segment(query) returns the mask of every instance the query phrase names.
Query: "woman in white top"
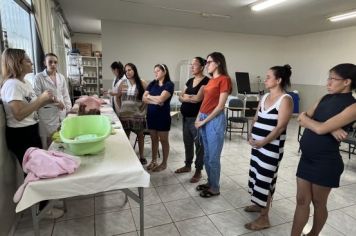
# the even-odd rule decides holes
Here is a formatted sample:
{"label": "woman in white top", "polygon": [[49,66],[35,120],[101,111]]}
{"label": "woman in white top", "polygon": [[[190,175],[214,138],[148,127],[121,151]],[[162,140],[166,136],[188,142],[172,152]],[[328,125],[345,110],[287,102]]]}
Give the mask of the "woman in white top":
{"label": "woman in white top", "polygon": [[47,90],[38,96],[37,97],[30,83],[23,79],[25,75],[32,72],[32,62],[26,54],[24,50],[20,49],[10,49],[5,50],[2,55],[1,61],[2,65],[2,75],[3,79],[1,82],[1,98],[5,109],[7,126],[6,129],[6,139],[8,148],[17,156],[21,166],[24,153],[30,147],[42,147],[38,127],[37,110],[43,106],[53,102],[54,98],[53,93]]}
{"label": "woman in white top", "polygon": [[122,63],[120,62],[114,61],[111,65],[112,72],[115,76],[114,80],[113,80],[111,92],[109,93],[112,97],[111,100],[112,106],[115,112],[117,113],[119,110],[120,109],[117,103],[117,101],[116,97],[118,94],[118,89],[122,81],[126,78],[125,73],[124,67]]}
{"label": "woman in white top", "polygon": [[39,109],[38,113],[39,115],[39,120],[40,134],[43,148],[47,149],[51,142],[51,137],[54,132],[60,127],[61,122],[66,116],[66,115],[70,110],[72,106],[69,94],[66,80],[63,75],[57,72],[58,57],[54,53],[49,53],[45,55],[45,62],[46,69],[40,73],[36,74],[34,81],[34,90],[37,96],[47,90],[52,91],[56,101],[55,103],[49,104]]}

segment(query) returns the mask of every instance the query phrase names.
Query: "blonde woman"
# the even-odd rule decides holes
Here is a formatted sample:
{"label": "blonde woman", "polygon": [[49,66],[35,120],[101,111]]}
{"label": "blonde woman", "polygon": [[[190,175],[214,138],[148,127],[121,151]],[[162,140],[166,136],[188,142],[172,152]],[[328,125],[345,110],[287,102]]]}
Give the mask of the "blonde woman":
{"label": "blonde woman", "polygon": [[23,49],[13,49],[9,48],[4,51],[2,55],[2,72],[3,80],[1,84],[1,98],[5,109],[7,126],[6,129],[6,139],[9,150],[13,152],[19,161],[20,165],[22,165],[23,156],[27,148],[32,147],[37,147],[42,148],[39,132],[37,110],[46,105],[54,102],[54,97],[52,92],[46,90],[37,97],[30,83],[24,80],[25,75],[32,72],[32,62]]}

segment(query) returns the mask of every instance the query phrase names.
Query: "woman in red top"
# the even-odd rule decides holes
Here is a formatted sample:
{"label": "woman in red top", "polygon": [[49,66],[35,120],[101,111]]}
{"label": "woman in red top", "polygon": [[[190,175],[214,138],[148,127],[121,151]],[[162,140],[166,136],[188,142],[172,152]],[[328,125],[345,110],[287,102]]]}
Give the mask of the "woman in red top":
{"label": "woman in red top", "polygon": [[224,134],[226,125],[226,121],[224,113],[224,107],[228,96],[231,92],[232,89],[230,76],[228,76],[225,58],[223,54],[218,52],[214,52],[208,55],[206,64],[208,72],[212,77],[208,84],[204,87],[204,98],[195,124],[196,128],[200,129],[201,138],[203,142],[204,150],[204,162],[209,181],[206,184],[198,185],[196,190],[201,191],[200,196],[206,198],[219,195],[220,193],[220,187],[219,183],[220,179],[220,157],[224,141]]}

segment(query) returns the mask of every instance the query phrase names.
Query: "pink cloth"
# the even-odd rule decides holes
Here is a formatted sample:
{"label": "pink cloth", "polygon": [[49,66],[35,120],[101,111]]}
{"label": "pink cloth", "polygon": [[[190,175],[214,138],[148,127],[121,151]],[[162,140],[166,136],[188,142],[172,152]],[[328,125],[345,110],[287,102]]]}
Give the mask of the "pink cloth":
{"label": "pink cloth", "polygon": [[13,199],[15,203],[19,202],[22,196],[24,190],[28,183],[34,181],[41,179],[54,178],[61,175],[70,174],[74,172],[78,168],[80,164],[80,158],[77,159],[70,155],[61,152],[55,151],[47,151],[39,148],[29,147],[24,155],[23,161],[22,165],[24,172],[28,174],[25,179],[23,184],[19,187],[15,194]]}

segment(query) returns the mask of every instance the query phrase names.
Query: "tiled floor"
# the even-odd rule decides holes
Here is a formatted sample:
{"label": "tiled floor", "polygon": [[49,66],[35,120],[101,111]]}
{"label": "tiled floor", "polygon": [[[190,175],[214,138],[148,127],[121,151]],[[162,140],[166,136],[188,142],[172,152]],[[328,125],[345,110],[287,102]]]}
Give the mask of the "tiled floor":
{"label": "tiled floor", "polygon": [[[250,151],[250,147],[244,138],[237,134],[233,134],[231,141],[226,138],[221,159],[222,166],[221,185],[221,196],[209,199],[200,198],[195,188],[196,184],[188,183],[192,173],[177,175],[173,173],[175,169],[182,166],[184,161],[184,152],[181,129],[181,120],[174,122],[170,135],[170,141],[171,147],[169,159],[169,168],[163,172],[151,174],[151,187],[145,190],[145,235],[152,236],[196,236],[200,235],[209,236],[225,235],[230,236],[240,235],[253,236],[289,236],[295,205],[295,198],[296,190],[295,177],[296,167],[299,159],[297,138],[297,124],[294,118],[289,125],[284,157],[281,164],[276,192],[270,214],[272,228],[257,232],[252,232],[244,228],[244,224],[255,218],[257,214],[245,213],[242,208],[250,203],[250,197],[246,190],[248,174]],[[55,221],[41,221],[41,232],[43,236],[64,236],[71,235],[76,236],[105,235],[136,236],[139,225],[139,211],[138,204],[131,200],[124,206],[124,194],[118,191],[68,200],[68,213],[63,217]],[[356,171],[356,156],[349,161],[344,153],[345,170],[342,176],[341,187],[332,191],[329,200],[329,218],[320,236],[356,235]],[[29,214],[24,214],[17,228],[15,235],[32,235],[31,218]],[[145,149],[146,157],[150,156],[150,142],[147,136]],[[305,231],[311,228],[311,217]]]}

